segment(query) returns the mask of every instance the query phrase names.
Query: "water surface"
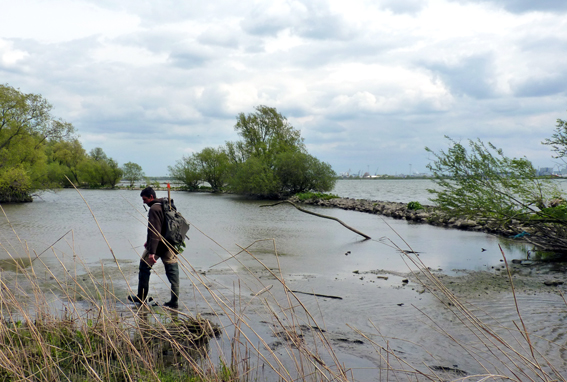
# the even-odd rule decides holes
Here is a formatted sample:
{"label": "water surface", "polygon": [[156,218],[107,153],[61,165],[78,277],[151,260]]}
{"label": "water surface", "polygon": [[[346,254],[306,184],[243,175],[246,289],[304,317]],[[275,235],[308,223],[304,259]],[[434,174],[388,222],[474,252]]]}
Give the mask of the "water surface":
{"label": "water surface", "polygon": [[[178,208],[192,223],[186,248],[181,263],[205,274],[212,285],[222,291],[246,290],[251,293],[276,282],[257,260],[284,277],[293,290],[340,296],[342,300],[301,295],[302,302],[325,325],[341,359],[352,367],[377,367],[380,357],[368,342],[353,334],[354,326],[378,341],[377,327],[390,337],[410,339],[415,342],[392,342],[400,353],[413,362],[435,362],[447,366],[458,365],[469,372],[482,372],[482,368],[467,358],[458,345],[449,343],[433,329],[425,329],[423,312],[456,330],[463,340],[475,341],[460,330],[441,302],[428,293],[419,293],[420,285],[403,282],[410,269],[397,247],[418,252],[421,259],[429,268],[456,275],[462,270],[491,270],[501,264],[500,243],[509,260],[525,258],[529,246],[482,233],[453,230],[351,211],[310,206],[304,207],[337,218],[371,236],[373,240],[366,240],[333,221],[302,213],[288,205],[261,207],[272,202],[252,200],[238,196],[197,193],[173,192],[172,196]],[[92,269],[113,268],[117,261],[131,284],[136,285],[137,266],[145,239],[147,213],[142,206],[138,191],[81,190],[81,195],[72,189],[44,193],[32,203],[2,206],[9,220],[0,219],[1,260],[10,257],[25,257],[18,240],[28,245],[54,272],[61,271],[61,263],[72,263],[78,256]],[[415,199],[426,204],[429,181],[349,181],[338,182],[334,192],[349,197],[407,202]],[[560,326],[567,314],[561,300],[552,295],[540,296],[523,296],[521,300],[525,322],[542,337],[554,340],[560,339]],[[509,295],[500,295],[475,302],[493,319],[509,321],[514,317],[515,308]],[[205,312],[211,308],[193,301],[196,288],[185,274],[182,278],[183,302],[192,306],[191,311]],[[150,287],[158,299],[167,295],[167,286],[160,279],[164,269],[158,264]],[[563,365],[563,353],[547,343],[542,352]],[[269,339],[272,334],[264,319],[252,319],[258,332]],[[259,278],[255,280],[235,279],[231,271],[243,276],[245,268],[256,270]],[[360,381],[375,377],[375,369],[362,369],[356,372]],[[124,288],[124,281],[116,277],[116,288]],[[237,254],[242,248],[250,246],[249,253]],[[344,341],[356,338],[364,343]],[[166,196],[166,192],[158,192],[158,197]]]}

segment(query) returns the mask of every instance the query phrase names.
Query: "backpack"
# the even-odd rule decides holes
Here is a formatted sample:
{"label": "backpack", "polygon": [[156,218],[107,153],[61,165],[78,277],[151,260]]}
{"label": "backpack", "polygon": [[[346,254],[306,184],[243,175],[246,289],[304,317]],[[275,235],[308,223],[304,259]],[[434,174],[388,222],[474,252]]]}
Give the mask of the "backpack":
{"label": "backpack", "polygon": [[164,214],[164,238],[170,245],[175,246],[184,243],[185,238],[190,226],[186,220],[176,209],[172,199],[171,202],[171,209],[170,204],[166,198],[161,202]]}

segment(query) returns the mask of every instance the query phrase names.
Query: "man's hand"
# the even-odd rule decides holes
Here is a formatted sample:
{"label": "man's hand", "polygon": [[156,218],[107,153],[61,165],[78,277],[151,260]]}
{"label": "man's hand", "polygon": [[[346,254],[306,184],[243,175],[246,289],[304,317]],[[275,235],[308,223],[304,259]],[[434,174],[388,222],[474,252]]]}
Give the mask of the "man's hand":
{"label": "man's hand", "polygon": [[147,263],[151,266],[153,266],[156,262],[157,264],[157,260],[155,258],[155,254],[149,254],[147,259]]}

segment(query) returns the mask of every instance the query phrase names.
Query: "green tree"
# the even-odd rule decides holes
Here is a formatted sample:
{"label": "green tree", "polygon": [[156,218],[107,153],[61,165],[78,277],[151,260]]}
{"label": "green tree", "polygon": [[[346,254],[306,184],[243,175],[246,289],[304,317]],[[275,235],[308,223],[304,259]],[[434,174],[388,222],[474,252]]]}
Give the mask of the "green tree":
{"label": "green tree", "polygon": [[275,173],[279,181],[279,188],[280,192],[294,194],[314,190],[316,191],[333,189],[336,182],[336,174],[329,164],[320,161],[316,158],[308,154],[297,151],[287,151],[277,155],[275,159]]}
{"label": "green tree", "polygon": [[135,182],[144,178],[145,175],[141,166],[132,162],[128,162],[123,165],[122,170],[124,179],[125,179],[130,183],[130,187],[133,187]]}
{"label": "green tree", "polygon": [[264,197],[271,197],[277,194],[279,190],[279,182],[273,170],[264,162],[260,158],[254,157],[250,157],[249,159],[240,165],[237,172],[232,177],[231,184],[231,188],[234,192],[242,194],[263,196]]}
{"label": "green tree", "polygon": [[489,224],[495,224],[516,234],[530,233],[523,237],[540,248],[567,252],[567,206],[558,189],[551,181],[539,178],[535,169],[526,158],[509,158],[504,155],[502,150],[489,143],[486,145],[480,141],[468,141],[469,150],[462,144],[447,137],[450,143],[448,151],[435,152],[428,148],[425,149],[436,158],[427,166],[433,174],[438,188],[428,190],[433,194],[432,201],[448,214],[455,216],[486,220]]}
{"label": "green tree", "polygon": [[241,144],[236,144],[244,161],[253,156],[261,158],[270,165],[275,156],[279,153],[289,151],[297,151],[305,152],[305,148],[300,131],[295,129],[287,120],[287,118],[282,115],[274,108],[261,105],[256,107],[256,112],[247,115],[240,113],[237,117],[235,129],[243,140]]}
{"label": "green tree", "polygon": [[228,157],[224,150],[221,148],[214,149],[214,148],[207,147],[200,152],[193,155],[194,160],[198,167],[203,180],[209,183],[213,190],[217,191],[222,190],[226,182],[229,164]]}
{"label": "green tree", "polygon": [[552,146],[553,151],[556,153],[555,158],[563,158],[567,156],[567,120],[557,119],[556,129],[551,138],[546,139],[543,144]]}
{"label": "green tree", "polygon": [[90,187],[109,187],[114,188],[121,178],[122,178],[123,172],[119,167],[116,161],[106,155],[102,148],[98,147],[91,150],[86,161],[81,162],[78,169],[80,176],[81,183],[85,183]]}
{"label": "green tree", "polygon": [[31,201],[30,193],[38,189],[43,189],[50,186],[47,168],[47,156],[45,152],[45,146],[51,141],[58,141],[67,139],[72,136],[74,129],[72,125],[59,119],[55,119],[51,114],[52,107],[41,95],[31,94],[26,94],[8,85],[0,85],[0,201]]}
{"label": "green tree", "polygon": [[54,142],[48,146],[48,156],[50,159],[50,165],[53,172],[58,174],[49,177],[53,179],[57,179],[61,186],[70,186],[65,176],[66,176],[77,185],[79,185],[79,174],[78,172],[79,164],[87,159],[87,154],[78,139],[66,140]]}
{"label": "green tree", "polygon": [[231,165],[229,169],[230,177],[229,182],[230,188],[236,192],[257,195],[265,197],[277,197],[310,190],[317,191],[328,191],[333,188],[336,180],[336,175],[329,165],[320,161],[308,154],[301,133],[290,124],[287,119],[274,108],[263,106],[257,106],[255,112],[247,115],[240,113],[237,117],[235,129],[243,140],[235,142],[227,142],[225,151]]}
{"label": "green tree", "polygon": [[199,188],[199,185],[202,181],[203,177],[200,171],[200,167],[193,155],[189,156],[185,156],[180,160],[178,160],[174,166],[168,166],[169,175],[179,182],[183,183],[188,190],[195,190]]}

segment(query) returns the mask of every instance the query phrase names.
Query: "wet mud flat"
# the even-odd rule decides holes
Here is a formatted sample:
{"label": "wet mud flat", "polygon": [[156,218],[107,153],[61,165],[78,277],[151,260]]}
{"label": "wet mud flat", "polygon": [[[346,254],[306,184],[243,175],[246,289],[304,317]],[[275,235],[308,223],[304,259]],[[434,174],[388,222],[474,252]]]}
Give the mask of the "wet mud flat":
{"label": "wet mud flat", "polygon": [[[532,344],[559,370],[567,370],[567,365],[563,349],[564,324],[567,319],[567,308],[561,296],[566,287],[562,280],[565,269],[562,264],[526,263],[514,262],[506,269],[504,264],[489,271],[461,271],[449,276],[438,270],[421,269],[405,272],[396,272],[386,269],[352,270],[330,274],[313,271],[287,273],[279,267],[249,267],[246,272],[236,264],[215,268],[198,268],[186,273],[182,282],[181,313],[205,318],[222,328],[224,334],[212,340],[207,359],[216,359],[232,351],[233,338],[245,335],[263,352],[275,354],[286,367],[294,368],[294,353],[309,349],[321,363],[332,366],[337,361],[347,369],[353,380],[392,380],[391,369],[404,370],[400,375],[417,380],[429,380],[419,374],[436,376],[441,380],[452,380],[487,372],[475,357],[471,357],[470,347],[483,357],[490,357],[489,351],[479,349],[477,333],[463,322],[463,312],[456,309],[451,294],[480,319],[511,343],[523,340],[508,330],[518,318],[516,305],[510,284],[510,273],[523,321],[533,335]],[[117,268],[109,261],[99,273],[92,274],[95,279],[113,279],[112,289],[116,296],[126,296],[130,291]],[[167,296],[167,285],[160,277],[164,272],[158,266],[151,288],[152,296]],[[266,367],[265,361],[257,358],[253,363],[267,380],[276,380],[278,375]],[[135,286],[136,262],[122,262],[121,268]],[[19,277],[14,270],[4,270],[3,275],[4,283]],[[42,278],[45,287],[55,278],[62,279],[62,275],[56,273]],[[116,302],[116,312],[128,312],[133,306]],[[67,281],[70,288],[74,288],[74,277],[85,283],[89,278],[71,275]],[[321,349],[322,337],[332,351]],[[158,306],[153,314],[163,315]],[[442,293],[440,284],[450,292]],[[243,333],[234,330],[239,324]]]}
{"label": "wet mud flat", "polygon": [[[515,263],[509,268],[517,295],[513,296],[506,271],[465,271],[449,276],[434,270],[432,274],[448,291],[450,297],[423,275],[428,271],[394,272],[383,269],[346,272],[334,275],[311,273],[283,274],[287,288],[294,291],[293,298],[310,312],[315,320],[302,316],[296,323],[283,321],[293,332],[282,330],[281,323],[264,314],[264,307],[257,305],[251,318],[256,331],[265,338],[270,349],[285,358],[288,345],[300,342],[308,344],[313,336],[322,334],[332,346],[335,356],[348,367],[357,380],[387,380],[387,363],[407,372],[416,380],[423,380],[414,373],[435,374],[442,380],[451,380],[479,374],[486,374],[486,368],[470,352],[471,348],[483,357],[493,358],[489,351],[480,347],[478,333],[466,323],[463,312],[456,308],[452,299],[456,298],[491,330],[522,350],[521,339],[512,322],[518,322],[518,306],[527,329],[535,335],[531,340],[534,347],[559,370],[567,370],[567,360],[562,349],[563,324],[567,318],[567,307],[561,296],[565,286],[561,282],[562,267],[537,264],[528,267]],[[257,268],[254,272],[264,286],[273,286],[270,291],[277,301],[285,301],[290,295],[278,286],[279,281],[271,274]],[[207,273],[207,277],[228,283],[232,276],[230,271],[217,270]]]}

